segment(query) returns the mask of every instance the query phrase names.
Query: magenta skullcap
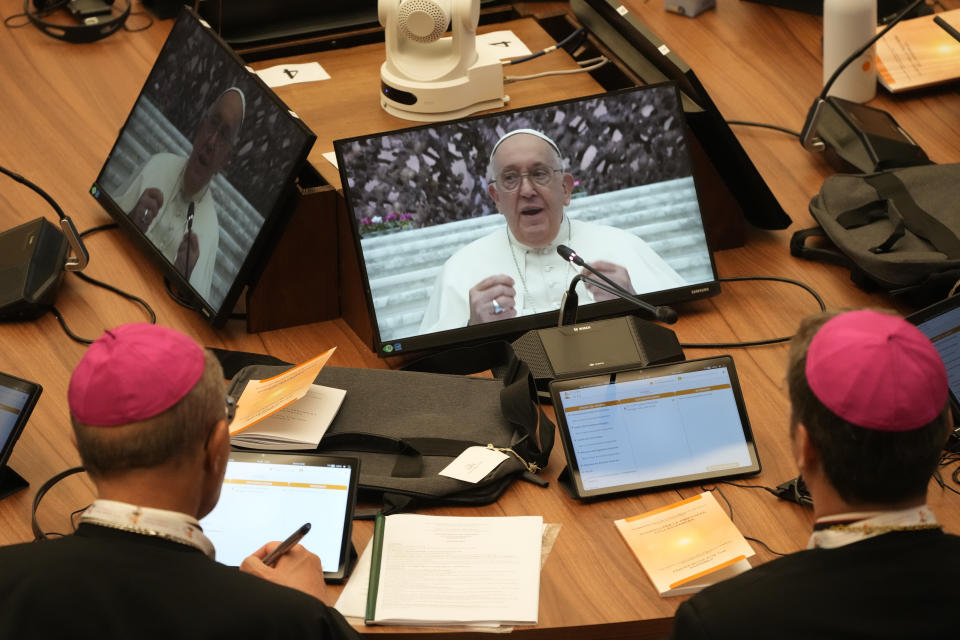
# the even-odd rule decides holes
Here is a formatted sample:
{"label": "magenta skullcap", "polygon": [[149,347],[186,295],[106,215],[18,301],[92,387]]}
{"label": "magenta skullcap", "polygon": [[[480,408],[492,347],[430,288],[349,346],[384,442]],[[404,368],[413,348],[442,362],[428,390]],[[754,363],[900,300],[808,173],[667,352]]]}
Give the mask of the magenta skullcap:
{"label": "magenta skullcap", "polygon": [[189,337],[174,329],[145,323],[122,325],[106,332],[91,344],[72,374],[68,391],[68,401],[71,413],[77,421],[88,425],[107,426],[123,425],[153,417],[172,407],[194,387],[204,371],[205,358],[203,349]]}
{"label": "magenta skullcap", "polygon": [[908,431],[932,422],[947,404],[948,382],[944,362],[929,339],[916,327],[899,317],[867,310],[844,313],[827,321],[813,337],[807,355],[805,373],[810,388],[817,398],[834,414],[853,425],[883,431]]}

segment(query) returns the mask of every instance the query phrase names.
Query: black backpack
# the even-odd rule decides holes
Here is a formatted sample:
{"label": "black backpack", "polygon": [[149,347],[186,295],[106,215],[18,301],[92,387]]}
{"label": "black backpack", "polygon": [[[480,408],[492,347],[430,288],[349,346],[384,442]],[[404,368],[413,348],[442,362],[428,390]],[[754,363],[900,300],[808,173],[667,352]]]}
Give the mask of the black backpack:
{"label": "black backpack", "polygon": [[[870,291],[885,291],[914,306],[925,306],[944,297],[960,278],[960,163],[899,168],[867,174],[837,174],[826,179],[820,191],[811,201],[809,210],[820,226],[795,232],[791,240],[791,254],[798,257],[837,264],[850,270],[852,281],[861,288]],[[810,237],[826,238],[831,242],[826,246],[806,246]]]}
{"label": "black backpack", "polygon": [[[546,487],[546,482],[533,475],[547,464],[556,429],[540,408],[532,376],[522,362],[514,359],[502,380],[410,371],[324,367],[315,383],[347,390],[342,406],[315,452],[360,458],[359,501],[370,501],[383,506],[372,510],[358,509],[356,517],[362,518],[436,505],[483,505],[495,501],[517,477]],[[489,446],[502,450],[510,456],[476,485],[437,474],[469,446]],[[249,379],[265,379],[287,370],[290,366],[251,365],[241,368],[233,378],[228,393],[237,398]]]}

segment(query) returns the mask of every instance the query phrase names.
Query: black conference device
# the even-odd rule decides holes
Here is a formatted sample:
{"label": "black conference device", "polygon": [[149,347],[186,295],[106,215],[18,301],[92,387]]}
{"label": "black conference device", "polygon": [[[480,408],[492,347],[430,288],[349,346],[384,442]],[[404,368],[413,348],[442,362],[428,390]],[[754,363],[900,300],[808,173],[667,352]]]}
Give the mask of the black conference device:
{"label": "black conference device", "polygon": [[903,129],[890,114],[885,111],[828,95],[830,88],[843,71],[919,4],[923,0],[916,0],[895,16],[885,28],[855,51],[834,71],[808,112],[800,137],[801,145],[810,152],[823,152],[828,163],[838,171],[870,173],[891,168],[932,164],[924,151]]}
{"label": "black conference device", "polygon": [[80,271],[87,265],[90,257],[73,223],[53,198],[35,184],[22,176],[0,166],[0,172],[35,191],[57,212],[60,222],[60,229],[45,218],[40,217],[0,233],[0,321],[21,320],[32,320],[46,313],[53,303],[65,270]]}

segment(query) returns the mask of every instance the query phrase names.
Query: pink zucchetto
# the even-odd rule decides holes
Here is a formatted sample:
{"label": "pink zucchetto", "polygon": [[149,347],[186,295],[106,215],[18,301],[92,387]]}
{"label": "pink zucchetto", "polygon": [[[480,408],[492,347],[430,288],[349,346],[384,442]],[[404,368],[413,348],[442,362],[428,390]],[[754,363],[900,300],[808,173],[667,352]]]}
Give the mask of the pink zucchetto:
{"label": "pink zucchetto", "polygon": [[933,421],[944,408],[948,398],[948,379],[943,361],[929,339],[917,328],[901,318],[869,310],[844,313],[827,321],[813,337],[807,355],[805,371],[810,390],[835,415],[856,426],[883,431],[906,431],[921,427]]}
{"label": "pink zucchetto", "polygon": [[195,341],[174,329],[145,323],[122,325],[106,332],[91,344],[72,374],[68,391],[68,401],[71,413],[76,420],[87,425],[108,426],[123,425],[153,417],[170,408],[185,396],[199,380],[205,368],[204,351]]}

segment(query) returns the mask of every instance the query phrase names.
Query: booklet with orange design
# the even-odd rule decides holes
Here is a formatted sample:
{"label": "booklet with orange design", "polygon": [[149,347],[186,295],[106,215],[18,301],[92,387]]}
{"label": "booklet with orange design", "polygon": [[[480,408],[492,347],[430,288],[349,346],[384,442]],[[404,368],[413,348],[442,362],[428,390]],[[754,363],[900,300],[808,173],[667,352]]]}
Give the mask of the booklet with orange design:
{"label": "booklet with orange design", "polygon": [[682,501],[641,514],[618,520],[614,523],[661,596],[687,595],[698,591],[709,585],[750,569],[750,565],[746,558],[754,555],[754,551],[710,492],[705,492]]}
{"label": "booklet with orange design", "polygon": [[232,445],[242,447],[271,450],[315,449],[335,417],[343,401],[346,391],[313,384],[316,377],[334,352],[334,348],[276,376],[262,380],[249,380],[237,401],[236,413],[229,427]]}
{"label": "booklet with orange design", "polygon": [[902,21],[876,43],[876,61],[879,83],[892,93],[949,82],[960,78],[960,43],[944,29],[934,22],[934,18],[938,17],[956,30],[960,30],[960,8]]}

